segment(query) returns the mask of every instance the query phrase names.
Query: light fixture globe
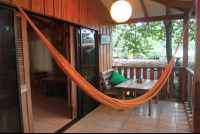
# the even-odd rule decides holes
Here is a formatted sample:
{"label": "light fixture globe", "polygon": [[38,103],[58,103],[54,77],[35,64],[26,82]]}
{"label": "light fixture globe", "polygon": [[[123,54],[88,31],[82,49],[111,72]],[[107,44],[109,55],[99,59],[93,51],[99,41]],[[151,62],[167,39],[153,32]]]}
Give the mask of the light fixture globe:
{"label": "light fixture globe", "polygon": [[123,1],[118,1],[113,4],[110,11],[112,18],[117,22],[124,22],[128,20],[131,16],[132,14],[132,10],[131,6],[128,2],[121,0]]}

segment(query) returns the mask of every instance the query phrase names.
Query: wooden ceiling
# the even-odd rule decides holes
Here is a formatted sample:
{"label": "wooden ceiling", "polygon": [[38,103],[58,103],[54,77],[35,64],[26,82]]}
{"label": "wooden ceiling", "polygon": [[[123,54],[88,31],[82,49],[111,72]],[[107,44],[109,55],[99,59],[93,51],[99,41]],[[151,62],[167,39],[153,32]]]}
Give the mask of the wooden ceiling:
{"label": "wooden ceiling", "polygon": [[[184,15],[189,15],[190,11],[193,9],[195,2],[195,0],[125,0],[130,3],[133,8],[134,8],[133,15],[127,22],[123,23],[118,23],[114,21],[113,20],[113,25],[122,24],[135,23],[142,22],[146,22],[159,21],[166,20],[183,19],[184,17]],[[102,0],[105,6],[109,9],[112,4],[119,0],[111,0],[110,3],[106,2],[103,0]],[[110,1],[108,0],[106,0],[106,1]],[[194,11],[193,14],[194,16]],[[137,12],[137,16],[136,14]]]}

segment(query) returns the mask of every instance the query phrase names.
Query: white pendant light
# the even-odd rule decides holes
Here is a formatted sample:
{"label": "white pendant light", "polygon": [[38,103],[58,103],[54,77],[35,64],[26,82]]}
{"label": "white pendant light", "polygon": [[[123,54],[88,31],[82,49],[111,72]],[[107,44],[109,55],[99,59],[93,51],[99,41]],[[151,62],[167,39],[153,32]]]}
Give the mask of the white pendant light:
{"label": "white pendant light", "polygon": [[132,10],[131,5],[127,2],[123,0],[119,1],[118,1],[113,4],[110,11],[111,13],[112,18],[117,22],[124,22],[128,20],[131,16],[132,14]]}

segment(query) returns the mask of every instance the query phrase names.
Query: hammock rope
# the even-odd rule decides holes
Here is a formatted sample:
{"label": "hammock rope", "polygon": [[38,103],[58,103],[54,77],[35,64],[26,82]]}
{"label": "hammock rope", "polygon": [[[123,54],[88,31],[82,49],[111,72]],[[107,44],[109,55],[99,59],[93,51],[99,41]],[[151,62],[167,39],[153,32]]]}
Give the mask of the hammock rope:
{"label": "hammock rope", "polygon": [[[159,93],[162,88],[167,81],[172,70],[176,54],[180,45],[186,29],[184,31],[179,41],[179,43],[173,56],[171,60],[165,69],[162,75],[158,81],[153,87],[152,89],[143,95],[135,99],[129,100],[121,100],[113,98],[110,97],[102,93],[95,88],[82,77],[70,64],[56,49],[45,37],[33,23],[20,6],[16,1],[17,0],[12,0],[19,10],[24,16],[29,23],[41,39],[59,66],[72,81],[81,89],[87,94],[94,99],[99,102],[112,108],[114,108],[124,110],[129,109],[140,106],[141,105],[150,100]],[[189,23],[187,23],[186,28],[188,24]]]}

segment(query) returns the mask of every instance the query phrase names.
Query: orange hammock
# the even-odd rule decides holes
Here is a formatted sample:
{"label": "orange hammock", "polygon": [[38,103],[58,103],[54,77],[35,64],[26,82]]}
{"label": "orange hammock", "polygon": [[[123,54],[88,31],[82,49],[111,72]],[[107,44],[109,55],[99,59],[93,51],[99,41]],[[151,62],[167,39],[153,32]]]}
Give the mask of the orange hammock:
{"label": "orange hammock", "polygon": [[171,60],[165,69],[162,75],[158,81],[150,91],[140,97],[137,98],[132,100],[121,100],[115,99],[105,95],[99,91],[95,88],[82,77],[69,63],[53,46],[45,37],[33,23],[22,9],[18,3],[17,4],[16,0],[12,0],[18,8],[19,10],[25,17],[29,23],[41,39],[48,49],[55,60],[59,66],[68,76],[71,80],[75,82],[78,87],[84,91],[84,92],[97,101],[98,101],[103,104],[113,108],[120,109],[122,110],[129,109],[140,106],[141,105],[150,100],[159,93],[161,89],[164,85],[168,79],[168,78],[171,73],[173,67],[174,59],[175,56],[180,45],[183,35],[181,37],[177,48]]}

